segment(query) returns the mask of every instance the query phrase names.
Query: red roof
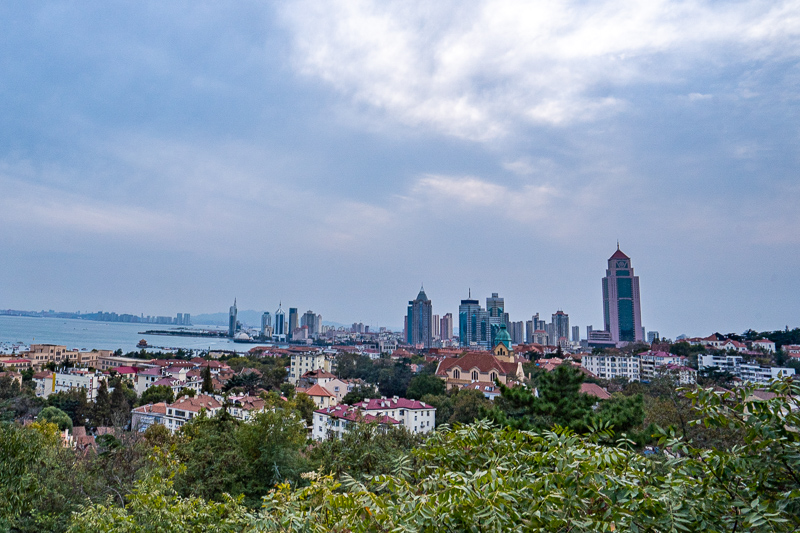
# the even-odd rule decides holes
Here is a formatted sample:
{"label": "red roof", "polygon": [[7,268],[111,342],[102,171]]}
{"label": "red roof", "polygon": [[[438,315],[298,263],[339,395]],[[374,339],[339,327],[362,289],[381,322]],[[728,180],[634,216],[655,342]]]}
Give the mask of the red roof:
{"label": "red roof", "polygon": [[312,396],[335,397],[336,396],[323,387],[318,384],[312,385],[312,387],[305,391],[305,394]]}
{"label": "red roof", "polygon": [[500,361],[491,352],[468,352],[458,358],[446,358],[439,363],[436,374],[441,376],[445,375],[450,368],[458,366],[462,371],[469,371],[474,368],[478,368],[479,371],[487,373],[492,370],[496,370],[503,374],[511,374],[517,372],[518,362],[509,363]]}
{"label": "red roof", "polygon": [[611,398],[611,395],[605,390],[598,385],[593,383],[581,383],[581,392],[588,395],[595,397],[601,400],[606,400]]}
{"label": "red roof", "polygon": [[366,399],[353,405],[355,407],[370,411],[376,410],[393,409],[397,408],[406,409],[435,409],[435,408],[422,402],[403,398],[382,398],[380,399]]}
{"label": "red roof", "polygon": [[369,414],[363,415],[358,407],[341,404],[332,407],[316,410],[315,413],[325,414],[334,417],[356,422],[377,422],[381,424],[399,424],[399,421],[385,415],[381,416],[377,416]]}
{"label": "red roof", "polygon": [[609,259],[609,260],[620,259],[631,259],[618,248],[614,253]]}

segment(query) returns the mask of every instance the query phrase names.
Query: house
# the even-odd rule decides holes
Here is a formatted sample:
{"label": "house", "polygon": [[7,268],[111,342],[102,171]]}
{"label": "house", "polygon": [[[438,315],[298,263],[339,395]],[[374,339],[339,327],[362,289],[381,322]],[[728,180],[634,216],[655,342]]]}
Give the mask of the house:
{"label": "house", "polygon": [[404,427],[412,433],[427,433],[435,429],[435,408],[422,402],[401,398],[395,398],[368,399],[350,406],[342,404],[314,411],[312,425],[312,438],[317,441],[322,441],[332,437],[340,438],[352,424],[376,422],[380,427]]}
{"label": "house", "polygon": [[669,365],[673,365],[686,366],[688,359],[687,357],[661,351],[655,351],[652,350],[638,354],[640,362],[640,381],[649,382],[657,377],[660,368]]}
{"label": "house", "polygon": [[132,427],[142,431],[154,423],[161,423],[173,433],[187,422],[199,415],[201,411],[206,411],[209,416],[215,415],[222,407],[221,401],[211,396],[205,395],[201,395],[194,397],[183,396],[172,404],[159,403],[155,404],[149,404],[135,408],[131,411],[132,415]]}
{"label": "house", "polygon": [[611,395],[604,389],[598,385],[594,383],[582,383],[580,392],[587,395],[592,396],[598,400],[607,400],[611,398]]}
{"label": "house", "polygon": [[460,388],[471,383],[479,382],[486,383],[494,383],[496,380],[506,385],[513,381],[524,378],[523,365],[524,360],[516,356],[511,347],[511,339],[503,323],[500,328],[495,337],[496,343],[491,352],[467,352],[456,358],[449,357],[440,361],[437,368],[436,375],[444,379],[448,390],[456,387]]}
{"label": "house", "polygon": [[343,435],[353,424],[364,423],[376,423],[383,429],[399,426],[400,422],[386,415],[378,416],[362,413],[357,409],[344,404],[314,411],[312,422],[312,439],[319,442],[334,438],[341,439]]}
{"label": "house", "polygon": [[667,364],[657,369],[657,372],[663,375],[668,375],[673,377],[674,381],[681,385],[695,385],[697,382],[697,370],[687,366],[678,364]]}
{"label": "house", "polygon": [[718,347],[720,350],[740,352],[738,353],[746,352],[748,348],[746,344],[741,342],[730,339],[728,339],[720,343]]}
{"label": "house", "polygon": [[462,389],[477,390],[483,394],[487,399],[492,400],[501,395],[500,388],[493,383],[483,382],[475,382],[463,386]]}
{"label": "house", "polygon": [[318,384],[316,384],[304,391],[314,402],[318,409],[321,409],[331,407],[338,403],[337,398],[334,394],[324,387]]}
{"label": "house", "polygon": [[776,343],[768,339],[760,339],[751,342],[752,349],[762,349],[768,353],[775,353],[776,349]]}

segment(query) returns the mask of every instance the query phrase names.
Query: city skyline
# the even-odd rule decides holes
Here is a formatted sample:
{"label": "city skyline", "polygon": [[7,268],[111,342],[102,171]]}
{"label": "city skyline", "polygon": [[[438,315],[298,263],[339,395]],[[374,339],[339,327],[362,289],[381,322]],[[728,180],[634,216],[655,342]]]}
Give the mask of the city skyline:
{"label": "city skyline", "polygon": [[642,325],[669,337],[719,330],[771,330],[793,324],[800,312],[800,215],[796,207],[800,108],[797,103],[800,19],[792,2],[670,3],[478,1],[470,4],[361,2],[317,5],[291,0],[275,4],[157,5],[6,4],[0,7],[0,27],[5,39],[0,60],[7,83],[0,85],[0,242],[5,264],[0,271],[1,307],[18,309],[155,310],[160,315],[225,311],[237,295],[241,307],[273,311],[279,299],[345,323],[356,321],[398,328],[407,301],[423,280],[438,314],[454,312],[470,287],[481,299],[499,292],[511,317],[567,311],[572,324],[602,326],[598,264],[617,240],[635,260],[645,297]]}

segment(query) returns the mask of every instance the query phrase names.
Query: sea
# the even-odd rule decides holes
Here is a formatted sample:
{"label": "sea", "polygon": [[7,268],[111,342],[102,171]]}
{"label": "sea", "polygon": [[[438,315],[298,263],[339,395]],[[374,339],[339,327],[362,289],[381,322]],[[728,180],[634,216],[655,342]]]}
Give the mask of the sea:
{"label": "sea", "polygon": [[[26,351],[29,344],[51,344],[64,345],[69,349],[90,350],[94,349],[113,350],[121,349],[125,353],[139,350],[137,343],[144,338],[148,344],[148,351],[174,351],[180,348],[188,350],[220,350],[245,352],[257,345],[244,343],[235,343],[228,338],[161,335],[146,335],[141,332],[148,330],[166,330],[177,329],[166,325],[101,322],[88,320],[9,316],[0,316],[0,353],[8,354]],[[220,330],[220,326],[208,326],[196,325],[191,330]]]}

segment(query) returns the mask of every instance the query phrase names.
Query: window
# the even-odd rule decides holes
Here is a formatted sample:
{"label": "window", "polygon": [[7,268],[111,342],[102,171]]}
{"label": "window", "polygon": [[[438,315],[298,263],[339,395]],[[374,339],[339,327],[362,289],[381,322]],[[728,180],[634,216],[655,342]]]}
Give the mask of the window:
{"label": "window", "polygon": [[471,375],[472,381],[478,381],[479,377],[478,371],[477,370],[473,370]]}
{"label": "window", "polygon": [[491,381],[494,382],[497,378],[497,374],[496,372],[492,372],[490,376]]}
{"label": "window", "polygon": [[453,378],[456,379],[460,379],[460,371],[457,369],[456,368],[453,372]]}

